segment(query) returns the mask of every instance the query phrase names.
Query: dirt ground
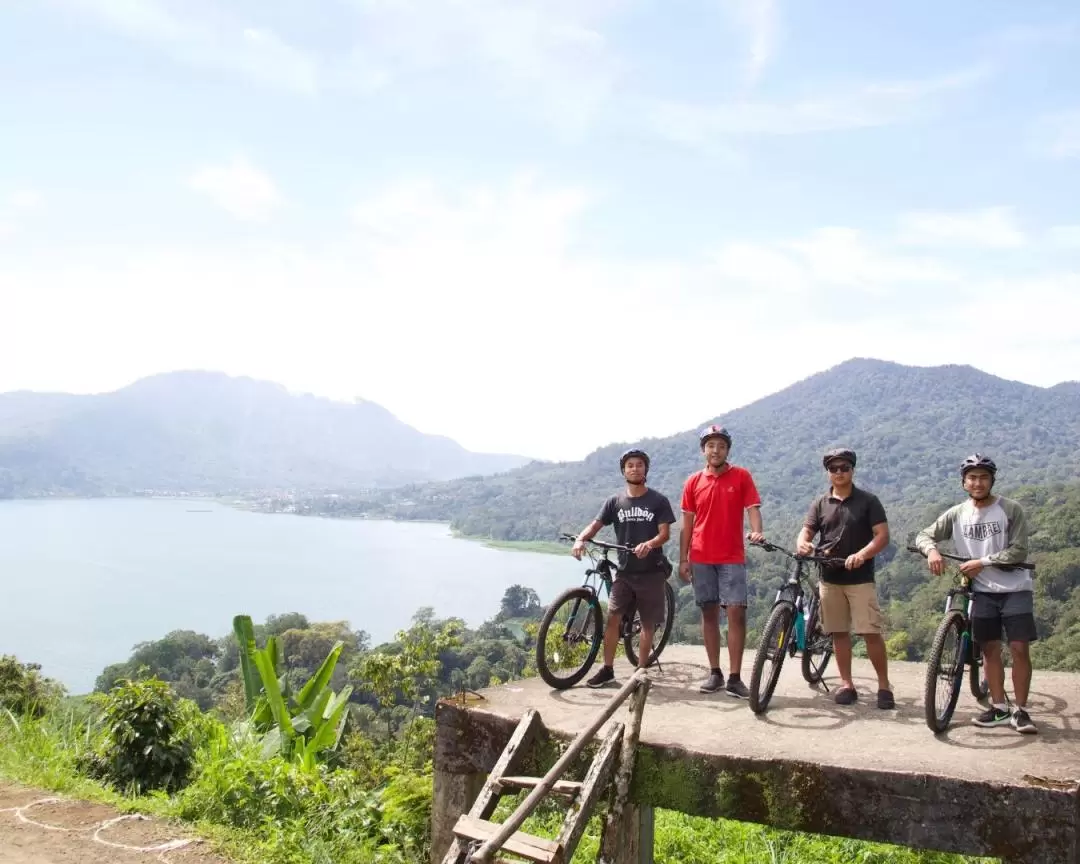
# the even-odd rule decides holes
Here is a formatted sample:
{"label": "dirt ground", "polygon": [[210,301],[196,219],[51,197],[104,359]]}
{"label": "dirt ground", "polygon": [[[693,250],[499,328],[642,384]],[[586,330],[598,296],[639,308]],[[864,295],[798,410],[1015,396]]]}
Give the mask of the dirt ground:
{"label": "dirt ground", "polygon": [[67,798],[40,790],[0,782],[0,864],[229,864],[225,860],[211,853],[206,844],[182,829],[147,817],[121,814],[109,806]]}

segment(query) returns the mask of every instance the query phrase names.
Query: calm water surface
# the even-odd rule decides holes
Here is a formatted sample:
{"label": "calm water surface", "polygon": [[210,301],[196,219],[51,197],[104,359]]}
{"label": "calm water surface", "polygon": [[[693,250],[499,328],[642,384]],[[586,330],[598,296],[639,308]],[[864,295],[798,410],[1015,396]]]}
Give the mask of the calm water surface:
{"label": "calm water surface", "polygon": [[5,586],[0,607],[0,654],[15,654],[21,661],[41,663],[44,673],[63,682],[73,692],[88,692],[104,666],[127,659],[135,643],[156,639],[175,629],[190,629],[215,637],[231,634],[232,615],[246,612],[258,623],[271,614],[297,610],[313,620],[347,620],[353,628],[367,630],[375,643],[392,638],[420,606],[433,606],[438,616],[459,616],[474,627],[496,613],[505,588],[515,583],[534,587],[545,604],[560,590],[583,579],[583,566],[569,557],[490,549],[478,543],[452,538],[444,525],[342,520],[251,513],[200,500],[0,501],[0,578]]}

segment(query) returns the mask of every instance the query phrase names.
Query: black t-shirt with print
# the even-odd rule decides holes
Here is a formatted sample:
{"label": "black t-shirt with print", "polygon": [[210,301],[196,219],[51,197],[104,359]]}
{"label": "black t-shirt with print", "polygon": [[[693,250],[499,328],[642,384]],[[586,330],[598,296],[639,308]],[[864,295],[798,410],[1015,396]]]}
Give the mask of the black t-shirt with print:
{"label": "black t-shirt with print", "polygon": [[[676,521],[668,497],[649,487],[642,496],[631,497],[624,491],[611,496],[603,505],[596,518],[604,525],[613,525],[617,543],[633,548],[658,536],[660,524],[672,524]],[[619,570],[628,573],[640,573],[653,571],[659,568],[663,559],[662,549],[653,549],[645,559],[619,552]]]}

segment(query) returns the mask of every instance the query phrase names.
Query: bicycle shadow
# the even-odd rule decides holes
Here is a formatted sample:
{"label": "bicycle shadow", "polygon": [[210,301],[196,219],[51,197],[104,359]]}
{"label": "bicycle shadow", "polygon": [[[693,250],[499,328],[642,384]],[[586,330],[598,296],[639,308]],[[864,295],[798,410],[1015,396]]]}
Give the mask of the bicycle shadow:
{"label": "bicycle shadow", "polygon": [[1042,718],[1037,735],[1020,735],[1010,726],[983,728],[970,722],[986,708],[968,697],[966,703],[958,705],[946,730],[936,734],[926,727],[925,706],[922,695],[894,694],[895,709],[878,709],[876,703],[877,680],[855,675],[852,679],[861,698],[850,706],[837,705],[833,700],[840,679],[825,679],[832,691],[828,694],[818,685],[807,685],[807,689],[819,691],[812,696],[796,697],[785,694],[774,695],[767,712],[756,716],[757,721],[784,728],[800,729],[837,729],[854,722],[924,727],[931,740],[953,747],[972,750],[1009,750],[1045,744],[1080,741],[1080,714],[1072,711],[1067,700],[1053,694],[1036,691],[1029,693],[1029,708],[1036,721]]}
{"label": "bicycle shadow", "polygon": [[[722,690],[716,693],[701,693],[698,688],[708,676],[708,669],[701,665],[691,663],[671,662],[651,667],[648,674],[650,682],[648,704],[663,706],[683,704],[698,707],[707,706],[725,712],[746,710],[746,701],[729,696]],[[551,699],[569,706],[600,706],[611,698],[611,694],[630,676],[631,670],[629,666],[622,667],[616,662],[616,681],[604,688],[592,689],[582,683],[565,690],[552,689],[548,691]]]}

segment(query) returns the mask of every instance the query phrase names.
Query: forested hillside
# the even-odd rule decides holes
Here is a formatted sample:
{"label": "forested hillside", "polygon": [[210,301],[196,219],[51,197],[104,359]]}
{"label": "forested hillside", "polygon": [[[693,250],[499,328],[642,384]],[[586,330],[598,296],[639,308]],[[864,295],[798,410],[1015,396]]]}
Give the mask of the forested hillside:
{"label": "forested hillside", "polygon": [[[819,461],[824,450],[841,444],[858,451],[857,484],[878,493],[895,523],[904,525],[929,505],[955,496],[959,490],[957,464],[972,451],[990,452],[999,463],[1001,485],[1056,483],[1080,477],[1080,396],[1074,386],[1041,388],[997,378],[968,366],[910,367],[883,361],[854,359],[723,416],[701,420],[726,424],[735,438],[730,461],[752,470],[761,494],[767,532],[789,533],[826,480]],[[653,458],[649,482],[677,503],[685,478],[703,464],[694,429],[670,437],[606,445],[578,463],[534,463],[501,475],[406,487],[347,500],[311,498],[305,502],[312,512],[445,520],[463,534],[507,540],[553,539],[560,530],[575,530],[594,514],[603,497],[619,486],[618,455],[631,444],[644,447]]]}

